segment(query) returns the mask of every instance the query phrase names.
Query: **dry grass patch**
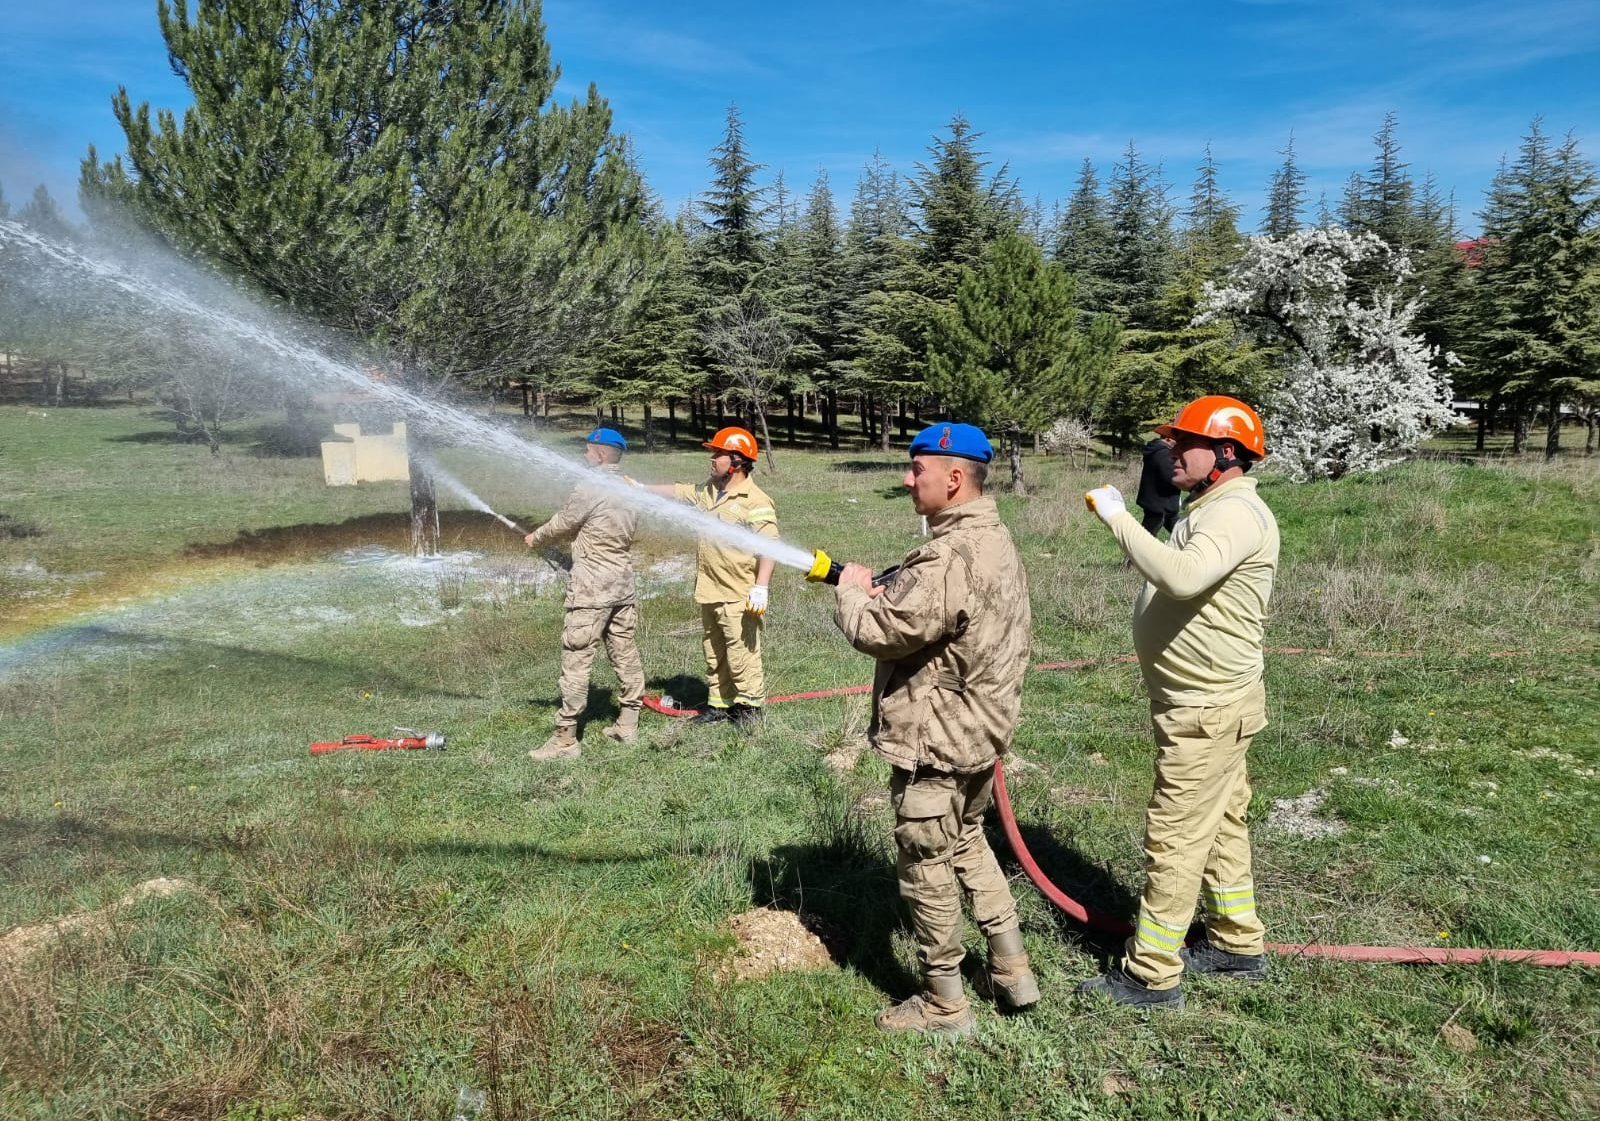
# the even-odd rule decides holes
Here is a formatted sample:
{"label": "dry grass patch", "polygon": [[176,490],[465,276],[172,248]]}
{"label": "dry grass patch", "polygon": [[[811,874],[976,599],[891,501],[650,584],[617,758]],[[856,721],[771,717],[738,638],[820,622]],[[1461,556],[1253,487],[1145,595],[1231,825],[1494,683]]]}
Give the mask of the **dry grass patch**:
{"label": "dry grass patch", "polygon": [[758,979],[774,973],[812,969],[837,968],[837,961],[828,944],[840,945],[842,936],[817,917],[790,911],[757,908],[732,917],[727,924],[737,943],[736,955],[725,964],[725,974],[739,981]]}

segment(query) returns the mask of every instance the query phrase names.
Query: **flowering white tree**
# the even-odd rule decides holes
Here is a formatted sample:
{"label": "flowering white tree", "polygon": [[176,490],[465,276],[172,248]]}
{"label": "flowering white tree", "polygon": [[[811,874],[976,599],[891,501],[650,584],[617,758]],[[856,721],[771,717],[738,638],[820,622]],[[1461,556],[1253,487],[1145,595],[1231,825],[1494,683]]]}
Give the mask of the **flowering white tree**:
{"label": "flowering white tree", "polygon": [[1295,479],[1338,478],[1348,473],[1375,470],[1410,455],[1429,432],[1452,422],[1449,365],[1457,364],[1454,354],[1441,354],[1411,330],[1420,301],[1399,301],[1398,292],[1412,270],[1409,259],[1372,233],[1354,234],[1339,229],[1310,229],[1278,237],[1253,237],[1245,254],[1222,284],[1207,284],[1195,326],[1228,317],[1286,349],[1281,382],[1265,404],[1270,453]]}

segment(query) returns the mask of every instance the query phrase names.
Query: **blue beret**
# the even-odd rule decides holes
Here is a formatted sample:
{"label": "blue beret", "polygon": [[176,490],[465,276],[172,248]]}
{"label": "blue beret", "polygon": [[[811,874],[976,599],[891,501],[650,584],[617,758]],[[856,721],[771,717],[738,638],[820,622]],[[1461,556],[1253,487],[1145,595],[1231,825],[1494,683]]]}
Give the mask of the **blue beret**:
{"label": "blue beret", "polygon": [[922,454],[951,456],[987,463],[993,459],[993,448],[984,433],[975,426],[963,423],[942,423],[930,426],[918,433],[910,445],[910,456],[915,457]]}
{"label": "blue beret", "polygon": [[609,446],[625,450],[627,446],[626,440],[620,433],[613,429],[605,427],[601,427],[593,430],[586,438],[587,443]]}

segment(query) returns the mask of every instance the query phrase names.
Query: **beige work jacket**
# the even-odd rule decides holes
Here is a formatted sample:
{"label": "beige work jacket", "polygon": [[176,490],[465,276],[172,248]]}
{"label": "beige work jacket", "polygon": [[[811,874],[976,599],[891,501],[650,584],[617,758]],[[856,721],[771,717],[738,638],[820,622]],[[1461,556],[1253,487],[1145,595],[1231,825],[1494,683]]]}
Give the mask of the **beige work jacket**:
{"label": "beige work jacket", "polygon": [[[720,491],[709,482],[698,484],[676,483],[673,492],[677,499],[713,513],[721,520],[775,540],[779,537],[775,508],[771,498],[749,477]],[[759,561],[755,555],[702,537],[699,543],[694,601],[700,604],[719,604],[745,600],[756,579]]]}
{"label": "beige work jacket", "polygon": [[906,555],[897,576],[875,600],[857,586],[839,586],[834,622],[854,648],[877,658],[870,737],[875,751],[895,767],[958,773],[981,772],[1009,748],[1020,707],[1022,684],[1030,653],[1031,618],[1025,572],[993,498],[978,497],[928,517],[932,539]]}
{"label": "beige work jacket", "polygon": [[[534,547],[571,538],[572,570],[565,601],[565,607],[602,607],[636,602],[636,582],[630,551],[638,515],[613,492],[580,483],[559,512],[533,532]],[[608,464],[597,469],[616,475],[617,466]]]}

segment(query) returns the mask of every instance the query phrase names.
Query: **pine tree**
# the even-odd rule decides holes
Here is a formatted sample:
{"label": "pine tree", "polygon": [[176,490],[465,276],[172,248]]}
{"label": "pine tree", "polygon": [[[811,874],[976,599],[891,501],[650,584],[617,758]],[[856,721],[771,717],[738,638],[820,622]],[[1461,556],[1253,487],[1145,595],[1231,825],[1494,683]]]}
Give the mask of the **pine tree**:
{"label": "pine tree", "polygon": [[1407,172],[1408,165],[1401,160],[1397,132],[1397,115],[1392,111],[1386,114],[1380,130],[1373,138],[1378,150],[1367,176],[1360,180],[1360,193],[1353,201],[1346,226],[1354,232],[1371,232],[1394,248],[1408,252],[1422,248],[1424,230],[1419,222],[1415,202],[1415,187]]}
{"label": "pine tree", "polygon": [[928,377],[928,346],[934,330],[953,306],[962,278],[982,259],[988,244],[1019,229],[1022,216],[1016,190],[1005,167],[986,177],[987,162],[976,145],[980,135],[959,114],[950,121],[948,138],[935,138],[928,163],[917,163],[917,174],[910,183],[911,221],[908,251],[886,288],[881,322],[885,333],[893,337],[894,347],[878,347],[879,355],[897,351],[909,360],[901,383],[909,394]]}
{"label": "pine tree", "polygon": [[[158,11],[170,60],[195,97],[182,119],[133,104],[121,89],[112,106],[127,139],[127,156],[102,165],[92,148],[83,164],[80,192],[97,209],[120,202],[172,245],[210,261],[301,314],[381,350],[392,373],[412,381],[550,375],[612,333],[627,304],[649,235],[642,187],[625,142],[612,132],[610,109],[594,88],[565,106],[552,102],[559,71],[552,65],[537,0],[378,0],[368,5],[329,0],[197,0]],[[430,550],[428,475],[414,463],[415,549]]]}
{"label": "pine tree", "polygon": [[[795,363],[806,371],[806,384],[795,387],[803,390],[820,389],[836,397],[843,392],[865,390],[855,358],[857,339],[852,327],[851,310],[855,295],[846,256],[845,233],[841,227],[826,173],[820,172],[808,195],[797,233],[796,255],[801,267],[797,306],[801,313],[796,318],[800,336]],[[829,430],[836,444],[836,422]]]}
{"label": "pine tree", "polygon": [[[899,331],[901,303],[909,294],[898,286],[914,277],[911,225],[898,175],[877,152],[858,181],[846,235],[846,271],[848,296],[844,332],[856,369],[855,382],[878,398],[884,410],[880,446],[887,451],[889,438],[888,411],[897,400],[903,404],[920,378],[921,352],[913,351]],[[837,423],[829,423],[830,445],[837,448]]]}
{"label": "pine tree", "polygon": [[697,346],[697,295],[690,270],[688,241],[680,225],[658,220],[655,242],[656,260],[627,330],[601,349],[596,358],[596,379],[602,404],[637,405],[642,409],[645,452],[655,451],[654,405],[665,401],[670,408],[700,390],[703,376],[691,362]]}
{"label": "pine tree", "polygon": [[1301,229],[1301,215],[1304,207],[1306,175],[1299,168],[1295,158],[1293,132],[1283,152],[1284,161],[1271,180],[1268,191],[1268,200],[1260,233],[1272,237],[1284,237]]}
{"label": "pine tree", "polygon": [[1111,251],[1111,229],[1095,166],[1087,157],[1082,163],[1075,188],[1056,224],[1053,253],[1054,260],[1077,279],[1077,301],[1081,310],[1092,313],[1107,310],[1113,300],[1106,279]]}
{"label": "pine tree", "polygon": [[17,211],[16,222],[57,243],[69,243],[75,240],[78,233],[44,185],[40,184],[36,187],[29,200]]}
{"label": "pine tree", "polygon": [[929,347],[929,387],[944,400],[952,418],[973,421],[1002,436],[1009,450],[1012,492],[1026,493],[1021,448],[1023,437],[1041,432],[1055,419],[1087,413],[1101,392],[1116,345],[1117,326],[1110,316],[1097,316],[1087,333],[1078,331],[1072,276],[1057,264],[1046,262],[1037,245],[1016,231],[993,242],[976,268],[966,270],[953,307],[941,319]]}
{"label": "pine tree", "polygon": [[711,155],[712,183],[699,200],[699,210],[706,235],[700,242],[696,265],[699,281],[713,304],[742,298],[750,292],[767,260],[766,223],[769,212],[764,189],[756,185],[756,174],[764,168],[749,158],[743,133],[743,122],[736,105],[730,105],[726,113],[725,134]]}
{"label": "pine tree", "polygon": [[1104,278],[1111,297],[1108,310],[1121,324],[1121,349],[1113,368],[1110,387],[1095,424],[1121,449],[1133,445],[1138,431],[1151,421],[1153,408],[1173,393],[1169,380],[1172,362],[1161,353],[1169,346],[1168,332],[1176,326],[1167,296],[1178,266],[1172,208],[1159,169],[1142,162],[1132,141],[1110,178],[1108,204],[1111,239]]}
{"label": "pine tree", "polygon": [[1476,358],[1492,371],[1501,394],[1511,399],[1518,422],[1514,448],[1522,451],[1527,410],[1537,402],[1547,409],[1546,457],[1559,452],[1561,407],[1569,399],[1590,397],[1600,391],[1600,269],[1600,179],[1571,136],[1554,150],[1536,118],[1522,144],[1517,160],[1495,179],[1486,205],[1476,280]]}
{"label": "pine tree", "polygon": [[1174,268],[1173,210],[1159,167],[1153,167],[1142,160],[1131,140],[1121,162],[1115,165],[1109,181],[1107,207],[1111,238],[1104,276],[1113,296],[1108,310],[1127,327],[1142,329],[1155,325],[1158,315],[1157,304]]}

